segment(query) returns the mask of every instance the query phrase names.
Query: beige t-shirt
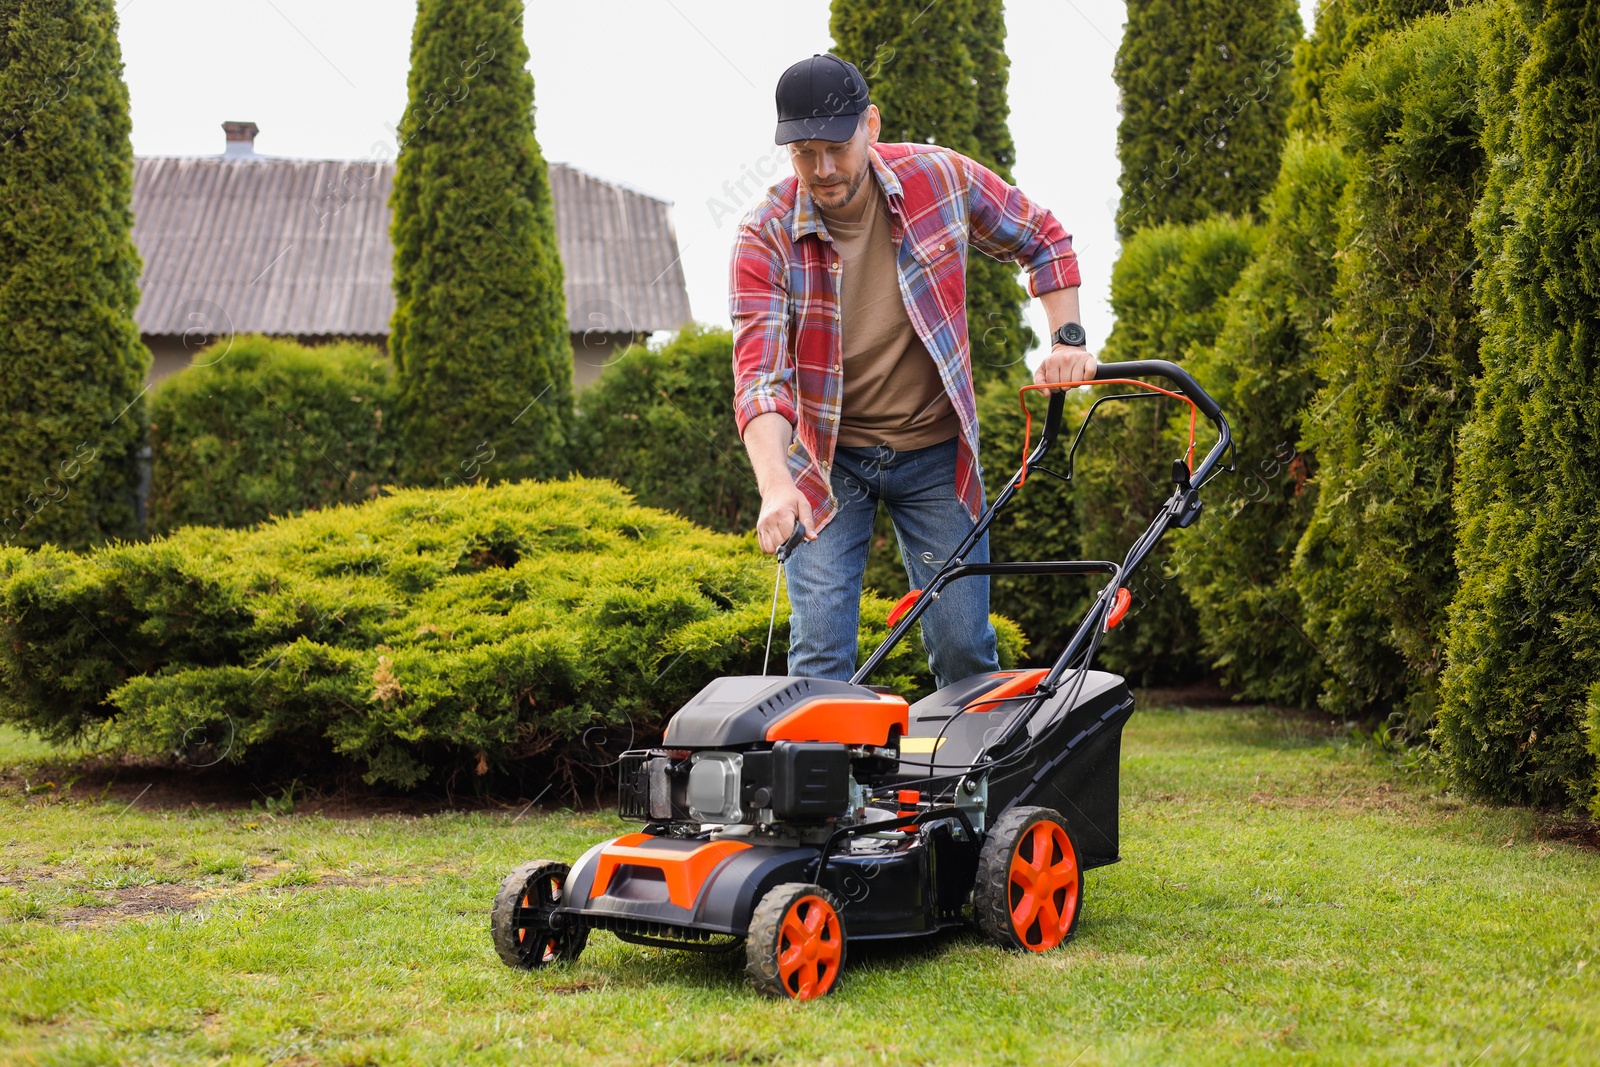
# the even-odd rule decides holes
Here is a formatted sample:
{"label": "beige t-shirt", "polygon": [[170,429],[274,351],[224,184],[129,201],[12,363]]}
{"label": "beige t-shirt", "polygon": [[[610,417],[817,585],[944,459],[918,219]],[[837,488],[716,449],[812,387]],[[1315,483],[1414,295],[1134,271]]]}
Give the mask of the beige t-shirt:
{"label": "beige t-shirt", "polygon": [[933,361],[909,320],[899,285],[889,208],[874,175],[871,179],[872,202],[859,223],[846,223],[823,214],[823,221],[842,262],[840,288],[844,386],[837,444],[848,447],[869,447],[884,443],[901,452],[931,446],[955,438],[961,426]]}

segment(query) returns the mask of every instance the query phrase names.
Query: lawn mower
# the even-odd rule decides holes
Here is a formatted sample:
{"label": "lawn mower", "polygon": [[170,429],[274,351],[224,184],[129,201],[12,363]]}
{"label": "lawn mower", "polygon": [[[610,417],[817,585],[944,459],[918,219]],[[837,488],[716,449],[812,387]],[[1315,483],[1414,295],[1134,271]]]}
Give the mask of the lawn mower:
{"label": "lawn mower", "polygon": [[[1066,385],[1022,389],[1051,391],[1041,436],[973,529],[924,588],[907,594],[888,616],[889,635],[848,681],[742,675],[715,679],[670,718],[659,747],[625,752],[619,762],[619,812],[643,829],[594,846],[570,865],[545,859],[520,865],[504,880],[491,910],[492,935],[499,957],[515,968],[534,968],[579,957],[592,931],[608,931],[634,944],[704,951],[744,947],[748,977],[759,993],[808,1000],[837,989],[850,943],[924,936],[970,923],[1000,946],[1043,953],[1070,939],[1082,914],[1084,871],[1118,861],[1118,782],[1121,733],[1135,703],[1123,678],[1089,668],[1102,638],[1130,609],[1129,579],[1167,531],[1192,525],[1201,512],[1200,491],[1233,448],[1228,423],[1215,402],[1178,366],[1161,360],[1100,365],[1094,384],[1120,384],[1136,390],[1098,397],[1086,411],[1061,473],[1042,466],[1061,429]],[[1189,404],[1189,450],[1173,463],[1173,492],[1122,561],[969,562],[962,560],[1034,471],[1070,481],[1074,456],[1100,403],[1165,395]],[[1021,574],[1107,576],[1066,647],[1050,667],[980,674],[940,689],[915,703],[866,681],[949,583],[972,576]],[[1196,466],[1195,427],[1203,412],[1218,438]],[[1163,376],[1177,391],[1134,380]]]}

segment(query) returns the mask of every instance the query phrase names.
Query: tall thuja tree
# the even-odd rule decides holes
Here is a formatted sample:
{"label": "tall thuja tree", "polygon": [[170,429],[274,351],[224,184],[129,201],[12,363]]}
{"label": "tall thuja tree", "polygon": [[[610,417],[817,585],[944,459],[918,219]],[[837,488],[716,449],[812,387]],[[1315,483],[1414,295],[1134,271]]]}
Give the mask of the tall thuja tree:
{"label": "tall thuja tree", "polygon": [[[978,384],[995,379],[1013,384],[1029,379],[1023,359],[1037,339],[1024,321],[1022,308],[1027,296],[1017,279],[1017,269],[980,254],[969,258],[967,307],[972,346],[973,375]],[[1002,0],[973,0],[969,44],[975,70],[978,112],[973,139],[974,157],[1011,183],[1016,148],[1009,129],[1009,59],[1005,50],[1005,27]]]}
{"label": "tall thuja tree", "polygon": [[[1219,217],[1188,225],[1168,224],[1143,231],[1126,243],[1113,271],[1111,297],[1118,324],[1099,356],[1108,363],[1156,357],[1182,363],[1214,343],[1224,322],[1225,298],[1258,251],[1259,228],[1244,220]],[[1104,403],[1095,414],[1074,465],[1075,506],[1079,523],[1079,550],[1085,558],[1120,560],[1172,491],[1172,462],[1185,454],[1188,423],[1184,418],[1182,440],[1168,430],[1179,403],[1154,393],[1150,399]],[[1102,662],[1139,683],[1150,684],[1192,680],[1203,667],[1198,623],[1169,562],[1213,517],[1208,515],[1195,527],[1173,533],[1149,555],[1140,572],[1126,584],[1133,597],[1131,613],[1102,648]],[[1095,390],[1103,395],[1136,392],[1125,387],[1107,386]]]}
{"label": "tall thuja tree", "polygon": [[1323,90],[1329,79],[1338,72],[1345,59],[1346,15],[1352,0],[1318,0],[1313,31],[1295,46],[1292,76],[1293,92],[1286,120],[1288,130],[1311,136],[1327,136],[1330,132],[1326,110],[1323,101]]}
{"label": "tall thuja tree", "polygon": [[1290,94],[1289,61],[1303,30],[1294,0],[1130,0],[1124,37],[1117,54],[1114,75],[1120,91],[1122,117],[1118,133],[1121,196],[1116,226],[1124,236],[1151,225],[1191,222],[1217,215],[1251,216],[1276,177]]}
{"label": "tall thuja tree", "polygon": [[566,431],[570,421],[572,360],[547,167],[534,136],[534,89],[523,32],[523,4],[516,0],[419,0],[413,39],[407,110],[399,126],[400,150],[392,200],[396,304],[391,339],[399,389],[401,479],[413,485],[451,484],[484,475],[492,479],[551,476],[565,472]]}
{"label": "tall thuja tree", "polygon": [[1469,225],[1483,179],[1482,124],[1474,104],[1481,9],[1467,9],[1449,18],[1430,16],[1378,39],[1348,62],[1325,96],[1333,126],[1345,149],[1350,179],[1341,213],[1335,312],[1319,355],[1324,383],[1305,417],[1303,444],[1315,457],[1318,498],[1295,559],[1296,585],[1306,606],[1308,628],[1329,667],[1322,703],[1333,712],[1398,711],[1412,729],[1428,726],[1436,709],[1446,611],[1455,589],[1453,492],[1455,437],[1470,409],[1479,335],[1470,295],[1476,256]]}
{"label": "tall thuja tree", "polygon": [[1449,659],[1436,737],[1453,780],[1472,793],[1510,802],[1567,803],[1596,799],[1596,761],[1600,751],[1600,585],[1600,165],[1600,14],[1592,0],[1547,0],[1545,4],[1498,3],[1487,35],[1480,104],[1492,169],[1474,224],[1485,265],[1475,281],[1483,322],[1482,371],[1472,418],[1462,436],[1458,493],[1460,589],[1450,612]]}
{"label": "tall thuja tree", "polygon": [[[1008,127],[1009,109],[1007,90],[1009,62],[1004,49],[1005,27],[1001,0],[945,0],[932,6],[900,4],[889,0],[833,0],[831,26],[837,55],[855,64],[863,73],[883,118],[882,140],[937,144],[968,155],[1011,182],[1016,149]],[[967,309],[974,381],[980,389],[989,380],[1014,381],[1027,378],[1024,357],[1035,341],[1021,313],[1026,294],[1016,278],[1016,268],[973,251],[967,267]]]}
{"label": "tall thuja tree", "polygon": [[131,240],[132,157],[127,91],[122,79],[116,17],[111,0],[0,0],[0,251],[0,465],[0,507],[4,507],[2,543],[35,546],[48,541],[77,547],[140,532],[140,456],[149,427],[142,391],[150,360],[132,316],[139,299],[140,261]]}
{"label": "tall thuja tree", "polygon": [[1349,57],[1365,47],[1383,33],[1398,29],[1426,14],[1447,12],[1454,6],[1450,0],[1319,0],[1314,31],[1295,47],[1293,76],[1294,96],[1287,116],[1290,131],[1313,135],[1328,135],[1331,131],[1323,92]]}
{"label": "tall thuja tree", "polygon": [[1189,368],[1211,390],[1228,413],[1239,450],[1239,477],[1218,482],[1205,518],[1174,561],[1181,586],[1197,613],[1207,663],[1242,697],[1298,706],[1313,705],[1322,689],[1327,668],[1309,630],[1292,567],[1295,551],[1313,512],[1316,495],[1312,461],[1299,448],[1307,402],[1321,383],[1316,356],[1334,305],[1339,206],[1347,179],[1341,150],[1332,142],[1322,99],[1323,86],[1344,62],[1345,15],[1350,0],[1327,0],[1318,6],[1315,31],[1296,46],[1287,139],[1275,188],[1261,206],[1265,216],[1261,251],[1227,297],[1223,326],[1215,345],[1192,355]]}
{"label": "tall thuja tree", "polygon": [[1226,411],[1238,446],[1238,477],[1219,479],[1208,499],[1204,517],[1174,556],[1179,583],[1196,609],[1206,659],[1242,697],[1296,706],[1312,706],[1321,688],[1325,666],[1306,633],[1305,613],[1290,573],[1295,548],[1310,518],[1315,497],[1306,458],[1298,452],[1303,411],[1317,385],[1315,347],[1332,307],[1337,241],[1336,211],[1346,182],[1342,155],[1328,143],[1293,136],[1286,145],[1276,186],[1265,202],[1261,249],[1224,301],[1222,328],[1214,345],[1192,353],[1187,366]]}
{"label": "tall thuja tree", "polygon": [[[1293,43],[1301,35],[1298,8],[1291,0],[1132,0],[1114,72],[1120,91],[1122,118],[1118,134],[1122,194],[1116,222],[1125,242],[1113,279],[1112,301],[1118,320],[1100,355],[1103,360],[1180,359],[1213,343],[1222,321],[1221,301],[1253,254],[1254,239],[1249,223],[1278,172]],[[1169,490],[1175,444],[1164,431],[1171,411],[1165,400],[1103,406],[1079,476],[1080,551],[1095,558],[1121,554]],[[1169,566],[1169,554],[1181,538],[1171,538],[1153,554],[1134,589],[1136,606],[1117,639],[1106,642],[1106,660],[1148,682],[1185,680],[1199,672],[1202,659],[1196,616]]]}

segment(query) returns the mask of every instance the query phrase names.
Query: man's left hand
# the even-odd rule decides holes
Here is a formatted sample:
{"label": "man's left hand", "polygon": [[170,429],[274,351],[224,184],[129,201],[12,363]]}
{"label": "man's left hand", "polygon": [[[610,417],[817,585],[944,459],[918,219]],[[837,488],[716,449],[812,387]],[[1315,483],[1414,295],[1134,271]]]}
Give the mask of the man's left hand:
{"label": "man's left hand", "polygon": [[1085,348],[1063,346],[1058,344],[1054,346],[1035,372],[1034,383],[1040,385],[1050,385],[1064,383],[1094,381],[1097,365],[1094,354]]}

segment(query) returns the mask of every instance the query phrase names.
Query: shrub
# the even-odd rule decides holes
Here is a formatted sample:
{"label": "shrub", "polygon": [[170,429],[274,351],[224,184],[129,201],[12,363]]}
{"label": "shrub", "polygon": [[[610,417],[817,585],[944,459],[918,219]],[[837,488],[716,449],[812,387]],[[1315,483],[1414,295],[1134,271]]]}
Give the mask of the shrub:
{"label": "shrub", "polygon": [[0,334],[0,509],[4,514],[4,543],[85,545],[140,533],[138,490],[147,419],[142,397],[150,356],[140,341],[132,313],[139,300],[140,261],[131,239],[132,156],[127,90],[122,78],[116,14],[111,0],[0,0]]}
{"label": "shrub", "polygon": [[[0,718],[58,739],[88,733],[131,752],[188,754],[203,747],[206,760],[287,757],[298,767],[344,763],[373,781],[405,786],[449,772],[557,764],[570,781],[587,756],[648,738],[666,716],[715,674],[759,672],[766,635],[773,569],[749,539],[719,535],[633,501],[608,481],[575,480],[398,492],[360,506],[327,509],[241,531],[188,527],[167,538],[76,555],[55,549],[0,553]],[[879,681],[913,691],[928,686],[926,658],[914,640],[899,648]],[[866,596],[861,620],[863,644],[882,638],[889,601]],[[1021,639],[1014,625],[997,619],[1005,662],[1013,661]],[[784,657],[781,622],[772,656]],[[596,747],[596,727],[610,741]]]}
{"label": "shrub", "polygon": [[1341,213],[1335,314],[1320,357],[1324,384],[1305,419],[1304,447],[1314,454],[1318,495],[1311,521],[1297,549],[1295,580],[1305,604],[1311,634],[1330,667],[1321,703],[1336,714],[1395,710],[1413,730],[1428,725],[1435,710],[1447,608],[1455,587],[1453,515],[1454,439],[1470,407],[1479,336],[1469,293],[1476,258],[1468,223],[1482,180],[1481,122],[1474,106],[1478,12],[1470,8],[1448,19],[1432,15],[1384,37],[1349,62],[1327,93],[1332,123],[1344,145],[1351,177]]}
{"label": "shrub", "polygon": [[570,422],[572,358],[548,172],[534,135],[534,90],[520,0],[420,0],[414,25],[407,109],[399,125],[400,146],[392,198],[396,306],[390,340],[400,390],[396,414],[402,428],[400,478],[408,484],[440,486],[480,455],[494,453],[483,474],[491,480],[554,476],[567,472],[567,428]]}
{"label": "shrub", "polygon": [[1337,206],[1345,183],[1343,160],[1334,146],[1293,136],[1286,146],[1277,184],[1264,204],[1263,246],[1226,299],[1223,325],[1215,346],[1198,348],[1188,359],[1188,369],[1222,405],[1238,444],[1239,478],[1218,480],[1207,501],[1205,515],[1174,559],[1179,582],[1196,610],[1205,653],[1223,681],[1243,697],[1298,706],[1311,706],[1322,686],[1323,664],[1305,632],[1304,610],[1289,573],[1294,551],[1309,519],[1314,495],[1307,483],[1307,466],[1297,451],[1303,409],[1318,384],[1313,350],[1332,307]]}
{"label": "shrub", "polygon": [[254,336],[237,338],[223,352],[164,381],[154,391],[151,399],[153,470],[150,506],[151,528],[164,532],[185,524],[238,527],[282,515],[366,499],[394,478],[393,388],[391,364],[371,345],[340,344],[310,349],[289,341]]}
{"label": "shrub", "polygon": [[1118,154],[1121,166],[1117,230],[1124,235],[1165,223],[1190,223],[1216,215],[1251,216],[1276,174],[1291,90],[1287,73],[1293,48],[1303,33],[1297,4],[1284,0],[1248,0],[1242,3],[1213,0],[1136,0],[1128,4],[1126,29],[1114,63],[1122,116],[1118,131]]}
{"label": "shrub", "polygon": [[[1192,225],[1164,225],[1140,231],[1125,244],[1112,277],[1112,301],[1118,322],[1099,357],[1105,362],[1164,358],[1181,364],[1193,353],[1214,343],[1223,321],[1224,298],[1254,255],[1260,236],[1250,223],[1215,217]],[[1182,456],[1188,433],[1185,414],[1182,442],[1169,428],[1179,402],[1159,396],[1152,400],[1107,402],[1096,412],[1075,467],[1073,494],[1080,524],[1079,550],[1085,558],[1120,560],[1172,492],[1171,463]],[[1196,618],[1167,561],[1173,552],[1213,517],[1208,515],[1188,531],[1172,531],[1129,584],[1134,607],[1119,628],[1119,640],[1106,642],[1103,658],[1107,666],[1143,684],[1190,680],[1201,671],[1201,651]],[[1103,395],[1130,391],[1110,385],[1097,391]]]}
{"label": "shrub", "polygon": [[1490,18],[1480,107],[1493,168],[1474,222],[1485,265],[1475,281],[1484,330],[1483,371],[1472,416],[1461,438],[1461,472],[1456,489],[1460,587],[1450,613],[1449,659],[1436,738],[1453,781],[1472,793],[1505,801],[1581,804],[1595,794],[1600,745],[1600,424],[1600,334],[1600,171],[1594,166],[1600,117],[1600,34],[1592,4],[1555,0],[1531,11],[1520,4],[1498,4]]}
{"label": "shrub", "polygon": [[741,534],[754,530],[761,499],[733,417],[732,337],[729,330],[689,327],[660,349],[631,348],[582,393],[574,431],[576,467],[585,475],[612,479],[627,486],[641,504],[672,511],[696,523],[721,532]]}
{"label": "shrub", "polygon": [[[1586,734],[1588,755],[1596,766],[1600,766],[1600,682],[1596,682],[1590,689],[1588,694],[1584,728]],[[1600,780],[1593,783],[1593,796],[1590,802],[1590,812],[1600,818]]]}

